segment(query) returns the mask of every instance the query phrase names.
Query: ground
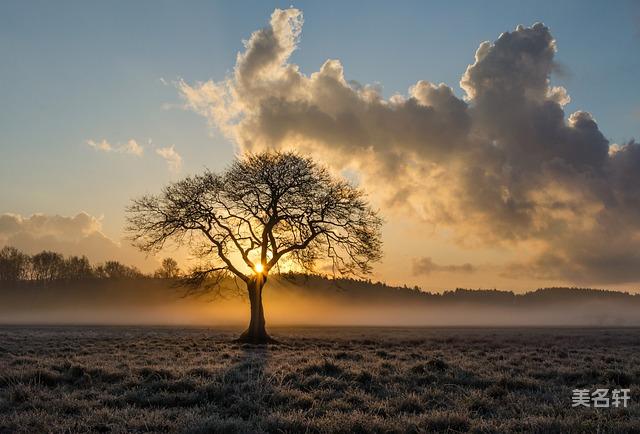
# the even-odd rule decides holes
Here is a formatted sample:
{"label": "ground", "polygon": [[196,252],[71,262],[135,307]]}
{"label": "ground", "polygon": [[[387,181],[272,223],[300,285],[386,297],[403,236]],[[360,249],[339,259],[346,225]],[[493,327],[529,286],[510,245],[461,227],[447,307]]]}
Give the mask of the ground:
{"label": "ground", "polygon": [[[275,328],[270,331],[282,344],[265,347],[240,345],[230,341],[240,330],[182,328],[68,327],[1,327],[0,332],[0,432],[218,432],[222,433],[245,432],[356,432],[640,432],[640,412],[637,387],[640,382],[640,329],[509,329]],[[571,408],[572,388],[630,388],[632,399],[627,408]]]}

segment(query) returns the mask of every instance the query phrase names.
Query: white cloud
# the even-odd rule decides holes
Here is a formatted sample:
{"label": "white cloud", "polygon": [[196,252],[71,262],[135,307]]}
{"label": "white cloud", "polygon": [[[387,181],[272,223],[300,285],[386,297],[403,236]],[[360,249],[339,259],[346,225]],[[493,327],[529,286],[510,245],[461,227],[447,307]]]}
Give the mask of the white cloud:
{"label": "white cloud", "polygon": [[8,213],[0,214],[0,247],[7,245],[15,247],[29,254],[34,254],[44,250],[51,250],[67,255],[85,255],[93,262],[102,262],[108,260],[117,260],[128,265],[133,265],[147,271],[154,269],[158,262],[152,258],[147,258],[127,243],[120,243],[109,238],[102,231],[102,224],[101,219],[80,211],[76,216],[68,216],[37,214],[26,216]]}
{"label": "white cloud", "polygon": [[93,148],[97,150],[103,151],[106,152],[111,152],[114,150],[113,149],[112,145],[105,140],[103,139],[102,141],[98,142],[95,141],[90,139],[91,140],[87,140],[87,144]]}
{"label": "white cloud", "polygon": [[83,212],[74,216],[68,217],[57,215],[34,214],[28,217],[24,217],[18,214],[5,213],[0,215],[0,240],[14,235],[21,232],[27,232],[32,235],[39,238],[44,237],[53,237],[70,241],[76,241],[94,232],[100,232],[102,227],[100,219]]}
{"label": "white cloud", "polygon": [[167,165],[170,171],[175,173],[179,172],[182,166],[182,158],[176,150],[174,145],[170,146],[156,149],[156,153],[162,157],[167,163]]}
{"label": "white cloud", "polygon": [[143,155],[144,150],[142,146],[138,144],[136,140],[132,139],[123,144],[112,144],[104,139],[98,142],[90,139],[86,143],[91,147],[97,150],[105,152],[112,152],[129,154],[134,155],[140,157]]}
{"label": "white cloud", "polygon": [[[104,139],[100,141],[87,140],[87,144],[91,147],[99,151],[109,153],[113,152],[118,153],[134,155],[138,157],[142,157],[145,149],[136,140],[132,139],[123,144],[113,144]],[[171,145],[171,146],[156,148],[154,152],[165,160],[170,171],[174,173],[178,173],[182,166],[182,158],[175,149],[175,145]],[[149,138],[148,146],[155,149],[155,146]]]}
{"label": "white cloud", "polygon": [[574,280],[579,275],[599,281],[640,281],[640,256],[631,253],[640,250],[640,144],[632,141],[609,153],[609,144],[591,115],[581,110],[568,116],[563,109],[570,99],[565,88],[551,86],[551,74],[557,70],[556,43],[548,27],[540,23],[503,33],[494,41],[481,43],[459,83],[467,95],[458,99],[449,86],[420,80],[403,95],[384,98],[378,85],[369,85],[347,80],[340,60],[326,60],[320,70],[306,76],[290,59],[302,31],[302,12],[294,8],[274,11],[268,26],[253,33],[238,56],[233,75],[221,81],[190,84],[181,80],[177,86],[188,108],[204,116],[245,151],[268,148],[295,149],[331,164],[336,169],[357,169],[366,188],[387,202],[387,211],[407,210],[427,222],[452,229],[462,243],[498,243],[520,249],[528,243],[537,243],[547,248],[533,266],[542,266],[559,276]]}
{"label": "white cloud", "polygon": [[131,139],[126,143],[127,144],[122,146],[123,152],[131,154],[138,156],[142,156],[143,152],[143,147],[136,142],[135,140]]}

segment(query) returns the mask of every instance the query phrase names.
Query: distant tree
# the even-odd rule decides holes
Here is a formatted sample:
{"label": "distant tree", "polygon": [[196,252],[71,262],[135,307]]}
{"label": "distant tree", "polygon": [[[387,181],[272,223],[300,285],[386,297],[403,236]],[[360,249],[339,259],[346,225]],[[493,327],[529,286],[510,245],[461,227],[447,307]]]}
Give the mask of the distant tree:
{"label": "distant tree", "polygon": [[160,195],[150,195],[136,199],[128,209],[128,229],[135,244],[143,251],[159,252],[167,241],[190,246],[194,255],[202,260],[201,265],[190,272],[187,282],[201,286],[206,280],[219,284],[224,276],[230,275],[245,283],[251,306],[251,318],[248,328],[238,339],[243,342],[264,343],[272,341],[266,331],[262,295],[270,271],[280,263],[296,266],[306,271],[313,271],[315,262],[325,259],[331,264],[334,274],[369,273],[370,263],[381,258],[381,219],[366,201],[363,192],[345,181],[334,177],[327,170],[309,159],[293,153],[266,152],[258,154],[250,154],[235,160],[227,170],[218,174],[209,171],[168,185]]}
{"label": "distant tree", "polygon": [[64,263],[65,265],[64,257],[59,253],[48,251],[43,251],[34,255],[33,255],[31,259],[33,279],[42,282],[50,282],[61,278],[64,274]]}
{"label": "distant tree", "polygon": [[0,281],[9,281],[13,282],[27,278],[29,272],[30,260],[29,256],[21,252],[17,248],[6,246],[0,250]]}
{"label": "distant tree", "polygon": [[107,261],[102,265],[96,267],[95,271],[96,277],[107,279],[130,279],[143,277],[143,275],[137,268],[124,265],[117,261]]}
{"label": "distant tree", "polygon": [[68,280],[80,280],[89,279],[95,276],[94,270],[86,256],[79,257],[77,256],[70,256],[65,260],[64,265],[64,274],[63,279]]}
{"label": "distant tree", "polygon": [[175,279],[181,277],[181,272],[178,266],[178,263],[172,258],[168,257],[163,260],[161,266],[154,274],[155,277],[166,279]]}

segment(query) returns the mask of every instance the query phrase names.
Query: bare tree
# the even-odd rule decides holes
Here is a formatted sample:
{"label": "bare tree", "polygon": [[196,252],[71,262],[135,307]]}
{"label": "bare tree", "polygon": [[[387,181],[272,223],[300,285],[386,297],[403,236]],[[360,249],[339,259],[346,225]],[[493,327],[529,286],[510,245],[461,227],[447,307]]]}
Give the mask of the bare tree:
{"label": "bare tree", "polygon": [[64,273],[64,266],[65,262],[62,254],[50,251],[43,251],[31,257],[33,279],[45,284],[61,278]]}
{"label": "bare tree", "polygon": [[180,269],[176,260],[172,258],[168,257],[163,259],[160,267],[155,271],[154,276],[155,277],[166,279],[176,279],[180,277],[181,273]]}
{"label": "bare tree", "polygon": [[95,277],[94,270],[86,256],[70,256],[65,260],[64,267],[63,279],[68,281],[89,279]]}
{"label": "bare tree", "polygon": [[97,278],[104,279],[134,279],[144,277],[143,273],[135,267],[125,265],[117,261],[111,260],[95,267],[94,273]]}
{"label": "bare tree", "polygon": [[9,281],[13,282],[26,279],[29,271],[30,261],[30,257],[13,247],[5,246],[0,251],[0,281]]}
{"label": "bare tree", "polygon": [[331,265],[334,275],[365,274],[370,272],[371,263],[381,258],[381,219],[366,201],[364,193],[346,181],[331,176],[327,169],[296,153],[267,152],[258,154],[249,154],[235,160],[227,170],[219,174],[210,171],[167,185],[160,195],[148,195],[134,200],[128,208],[128,230],[135,245],[146,252],[157,252],[169,241],[189,247],[202,263],[188,274],[187,279],[191,285],[201,285],[208,281],[220,284],[225,276],[232,276],[246,285],[251,308],[251,319],[248,327],[238,339],[243,342],[264,343],[273,341],[266,332],[262,296],[263,288],[271,271],[280,264],[312,272],[319,261]]}

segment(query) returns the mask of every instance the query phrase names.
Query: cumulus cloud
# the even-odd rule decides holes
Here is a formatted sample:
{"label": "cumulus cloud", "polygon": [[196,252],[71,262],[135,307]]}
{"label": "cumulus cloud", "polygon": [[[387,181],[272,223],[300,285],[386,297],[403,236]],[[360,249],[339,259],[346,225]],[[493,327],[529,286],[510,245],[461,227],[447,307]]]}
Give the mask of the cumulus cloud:
{"label": "cumulus cloud", "polygon": [[170,171],[175,173],[179,172],[182,166],[182,158],[179,154],[175,149],[174,145],[168,147],[160,148],[156,149],[156,153],[162,157],[165,160]]}
{"label": "cumulus cloud", "polygon": [[112,144],[104,139],[100,141],[87,140],[87,144],[91,147],[97,150],[104,152],[112,152],[129,154],[134,155],[139,157],[143,155],[144,149],[136,140],[132,139],[123,144]]}
{"label": "cumulus cloud", "polygon": [[0,215],[0,237],[5,238],[10,237],[18,233],[26,232],[35,237],[45,237],[49,236],[67,240],[71,240],[76,241],[94,232],[99,232],[102,226],[99,219],[83,212],[71,217],[67,217],[56,215],[35,214],[28,217],[24,217],[18,214],[7,213]]}
{"label": "cumulus cloud", "polygon": [[429,257],[419,258],[413,260],[413,275],[428,275],[435,272],[464,273],[471,273],[475,271],[475,267],[471,263],[466,263],[459,265],[441,265],[436,263]]}
{"label": "cumulus cloud", "polygon": [[606,282],[640,280],[640,257],[632,252],[640,251],[640,192],[640,145],[632,140],[613,152],[592,115],[584,110],[566,115],[564,107],[571,100],[565,88],[551,85],[550,76],[561,69],[555,60],[557,45],[548,27],[539,23],[502,33],[494,42],[482,41],[459,83],[466,96],[459,99],[448,85],[419,80],[404,94],[385,99],[379,87],[347,80],[340,60],[328,59],[319,70],[307,76],[289,60],[300,38],[303,21],[301,10],[274,10],[268,26],[253,33],[237,57],[233,74],[224,80],[190,84],[182,80],[177,85],[187,107],[203,115],[245,151],[269,148],[293,149],[312,154],[340,170],[357,170],[364,186],[387,205],[387,211],[410,212],[427,223],[451,228],[462,245],[498,244],[518,250],[536,246],[537,256],[525,263],[513,264],[508,269],[549,274],[561,279]]}
{"label": "cumulus cloud", "polygon": [[[108,153],[112,152],[135,155],[135,156],[142,157],[144,150],[143,146],[133,139],[128,140],[125,144],[112,144],[104,139],[100,141],[88,140],[86,143],[91,147],[99,151]],[[175,145],[164,147],[156,148],[155,153],[164,159],[170,171],[175,173],[179,172],[182,166],[182,158],[175,149]],[[149,139],[149,146],[153,148],[156,146]]]}
{"label": "cumulus cloud", "polygon": [[28,217],[10,213],[0,214],[0,247],[7,245],[15,247],[29,254],[34,254],[44,250],[51,250],[67,255],[85,255],[94,262],[102,262],[108,260],[118,260],[126,264],[137,266],[145,270],[153,269],[156,264],[156,260],[150,260],[127,244],[114,241],[102,233],[102,223],[100,219],[83,212],[73,216],[34,214]]}

